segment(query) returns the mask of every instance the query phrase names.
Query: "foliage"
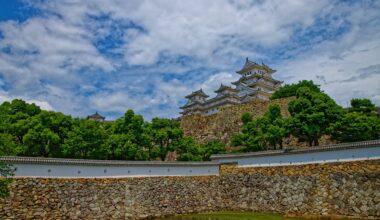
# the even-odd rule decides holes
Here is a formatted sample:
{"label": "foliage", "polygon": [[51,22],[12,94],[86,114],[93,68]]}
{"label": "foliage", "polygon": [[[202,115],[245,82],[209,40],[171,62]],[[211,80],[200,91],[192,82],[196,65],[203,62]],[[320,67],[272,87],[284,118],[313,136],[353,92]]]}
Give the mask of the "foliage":
{"label": "foliage", "polygon": [[181,161],[206,161],[210,160],[210,155],[215,154],[225,153],[225,145],[221,142],[217,140],[212,140],[203,144],[199,144],[194,141],[191,137],[183,137],[178,143],[176,149],[176,153],[178,154],[178,158],[177,159]]}
{"label": "foliage", "polygon": [[111,125],[108,139],[105,144],[105,148],[106,148],[109,155],[108,159],[136,160],[146,160],[150,158],[151,141],[145,130],[147,126],[143,119],[142,115],[136,115],[132,110],[128,110],[124,115],[124,117],[118,119]]}
{"label": "foliage", "polygon": [[179,142],[183,136],[183,132],[180,126],[179,122],[168,119],[160,118],[153,118],[150,126],[148,130],[150,133],[152,138],[153,148],[152,153],[153,157],[157,157],[164,161],[167,155],[171,151],[175,151]]}
{"label": "foliage", "polygon": [[237,146],[244,146],[243,151],[251,151],[266,150],[269,148],[276,149],[278,145],[282,149],[282,139],[290,135],[299,139],[299,141],[307,141],[310,146],[314,145],[318,146],[320,137],[324,135],[329,135],[334,139],[344,142],[361,141],[380,138],[380,119],[375,113],[375,106],[369,99],[353,99],[351,102],[351,107],[345,110],[334,102],[329,96],[321,91],[318,86],[314,85],[312,81],[302,81],[297,84],[289,85],[280,94],[296,94],[296,99],[290,102],[288,106],[288,110],[290,114],[289,118],[282,118],[280,106],[270,106],[267,112],[261,117],[253,119],[249,113],[243,113],[242,118],[243,124],[241,128],[241,132],[235,135],[232,140],[232,145]]}
{"label": "foliage", "polygon": [[93,159],[106,159],[107,155],[103,145],[107,137],[106,130],[102,127],[100,122],[93,121],[84,119],[75,119],[73,122],[73,126],[72,130],[68,131],[67,136],[62,145],[62,152],[64,157],[74,158]]}
{"label": "foliage", "polygon": [[271,99],[277,99],[289,97],[294,96],[296,96],[297,90],[302,87],[308,87],[311,91],[319,93],[321,91],[319,87],[319,85],[314,84],[314,82],[313,81],[303,80],[297,83],[291,84],[286,85],[282,87],[278,90],[274,92],[274,93],[271,97]]}
{"label": "foliage", "polygon": [[333,123],[339,120],[342,116],[343,110],[340,106],[336,104],[334,100],[324,93],[320,92],[316,92],[311,90],[307,87],[302,87],[297,90],[297,99],[290,102],[288,108],[291,115],[288,122],[288,126],[292,135],[298,138],[302,141],[307,141],[311,147],[312,145],[319,146],[319,138],[323,135],[327,134],[327,128]]}
{"label": "foliage", "polygon": [[353,99],[351,102],[351,106],[341,119],[330,126],[329,130],[333,138],[337,140],[345,142],[362,141],[367,140],[376,139],[380,138],[380,119],[374,114],[375,107],[370,100],[366,99]]}
{"label": "foliage", "polygon": [[267,149],[271,147],[275,149],[278,145],[282,150],[282,145],[283,139],[288,135],[288,131],[286,125],[286,120],[284,120],[281,114],[281,110],[279,105],[271,105],[268,110],[263,117],[260,117],[254,120],[247,113],[243,114],[242,118],[243,124],[241,131],[242,132],[235,135],[232,140],[232,145],[237,146],[243,146],[245,147],[244,151],[257,151]]}
{"label": "foliage", "polygon": [[14,171],[11,165],[3,163],[0,162],[0,198],[3,198],[9,196],[9,188],[8,190],[9,184],[13,181],[9,177],[14,175]]}
{"label": "foliage", "polygon": [[[131,110],[127,110],[124,116],[111,123],[100,122],[76,118],[56,112],[42,110],[37,106],[17,99],[10,102],[5,102],[0,105],[0,155],[10,155],[48,157],[59,157],[93,159],[142,160],[166,160],[169,152],[176,152],[178,160],[187,161],[193,161],[210,160],[210,155],[225,152],[224,144],[216,140],[201,144],[196,143],[191,137],[185,137],[178,121],[161,118],[155,118],[148,122],[140,115],[136,114]],[[253,151],[282,148],[283,139],[291,134],[301,141],[308,141],[310,145],[318,145],[318,140],[322,135],[327,134],[340,141],[357,141],[380,138],[380,120],[374,113],[374,106],[368,99],[353,99],[350,107],[345,111],[310,81],[303,81],[287,90],[287,95],[297,87],[296,99],[289,103],[290,118],[282,118],[280,106],[272,105],[262,117],[254,119],[248,112],[242,115],[243,124],[240,133],[235,135],[232,140],[232,144],[236,146],[244,146],[243,151]],[[309,85],[303,88],[298,85]]]}
{"label": "foliage", "polygon": [[178,156],[177,160],[182,161],[201,161],[202,159],[202,154],[200,146],[191,138],[189,137],[183,137],[177,144],[177,148],[176,152],[178,155]]}
{"label": "foliage", "polygon": [[375,105],[368,99],[352,99],[351,102],[351,108],[348,109],[350,113],[351,112],[356,112],[364,114],[368,116],[372,115],[373,117],[375,114]]}
{"label": "foliage", "polygon": [[134,113],[133,110],[126,110],[124,116],[111,123],[100,122],[84,119],[73,118],[62,113],[42,110],[36,105],[15,99],[11,102],[5,102],[0,105],[0,154],[11,155],[41,157],[58,157],[92,159],[129,160],[166,160],[168,152],[177,152],[180,160],[207,160],[212,153],[222,152],[225,147],[217,143],[200,145],[189,137],[183,137],[183,132],[178,122],[169,119],[155,118],[150,122],[146,122],[142,116]]}
{"label": "foliage", "polygon": [[210,160],[211,155],[216,154],[221,154],[226,152],[225,145],[225,144],[218,140],[212,140],[200,146],[203,160],[208,161]]}

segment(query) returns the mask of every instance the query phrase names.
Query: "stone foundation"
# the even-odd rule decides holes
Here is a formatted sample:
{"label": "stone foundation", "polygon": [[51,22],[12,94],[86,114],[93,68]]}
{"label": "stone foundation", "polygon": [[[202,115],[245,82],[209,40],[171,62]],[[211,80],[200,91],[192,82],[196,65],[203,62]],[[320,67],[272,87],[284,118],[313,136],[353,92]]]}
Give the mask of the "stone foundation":
{"label": "stone foundation", "polygon": [[54,179],[32,178],[15,178],[11,186],[11,194],[9,198],[0,200],[0,219],[139,219],[177,214],[193,213],[223,210],[232,210],[280,213],[287,216],[318,217],[354,217],[364,219],[380,219],[380,160],[295,166],[242,168],[236,166],[226,165],[221,166],[220,176],[187,177],[149,177],[114,179]]}
{"label": "stone foundation", "polygon": [[[241,116],[246,112],[251,113],[252,117],[255,118],[263,116],[271,104],[278,104],[281,108],[281,112],[284,117],[288,117],[291,115],[288,111],[288,104],[290,101],[295,99],[295,97],[290,97],[288,98],[278,99],[269,101],[257,100],[243,104],[231,106],[223,108],[216,114],[208,116],[195,115],[183,116],[180,121],[182,129],[184,130],[185,135],[193,137],[197,142],[204,143],[211,140],[219,140],[228,145],[234,134],[238,133],[242,125]],[[305,142],[298,142],[297,138],[292,137],[284,139],[284,147],[301,148],[309,145]],[[323,136],[319,141],[320,145],[326,145],[336,143],[327,136]]]}

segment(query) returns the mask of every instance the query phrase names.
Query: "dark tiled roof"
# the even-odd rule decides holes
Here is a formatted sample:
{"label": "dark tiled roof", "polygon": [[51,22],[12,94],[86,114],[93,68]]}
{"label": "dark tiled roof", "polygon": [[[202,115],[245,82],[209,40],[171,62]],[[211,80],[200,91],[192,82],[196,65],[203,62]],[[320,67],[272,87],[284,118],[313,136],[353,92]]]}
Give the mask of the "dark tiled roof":
{"label": "dark tiled roof", "polygon": [[101,115],[97,112],[96,113],[88,116],[87,118],[100,119],[105,119],[105,117]]}
{"label": "dark tiled roof", "polygon": [[191,93],[192,94],[186,96],[185,98],[190,98],[197,95],[203,97],[208,98],[206,97],[210,97],[204,93],[202,89],[199,90],[195,91]]}
{"label": "dark tiled roof", "polygon": [[214,162],[173,162],[151,161],[132,161],[110,160],[97,160],[77,159],[55,158],[28,157],[4,156],[0,157],[0,162],[22,164],[44,164],[67,165],[84,165],[107,166],[150,166],[154,165],[159,166],[197,166],[214,165],[218,164]]}
{"label": "dark tiled roof", "polygon": [[224,154],[212,155],[211,158],[213,160],[221,159],[238,158],[252,157],[263,156],[282,155],[287,154],[295,154],[313,152],[317,152],[328,151],[348,149],[366,147],[373,147],[380,146],[380,139],[376,140],[366,141],[359,142],[345,143],[329,145],[309,147],[308,148],[294,149],[277,150],[265,151],[247,153],[237,154]]}
{"label": "dark tiled roof", "polygon": [[226,86],[222,84],[221,84],[219,88],[220,89],[218,89],[214,92],[218,93],[221,92],[225,90],[229,90],[233,92],[237,92],[239,91],[235,89],[230,87],[231,86]]}
{"label": "dark tiled roof", "polygon": [[261,65],[255,62],[250,60],[247,58],[246,57],[246,61],[242,69],[238,71],[235,71],[240,74],[245,72],[249,70],[254,68],[255,67],[259,67],[257,68],[263,69],[271,73],[277,72],[275,71],[277,70],[274,70],[268,66],[263,63]]}

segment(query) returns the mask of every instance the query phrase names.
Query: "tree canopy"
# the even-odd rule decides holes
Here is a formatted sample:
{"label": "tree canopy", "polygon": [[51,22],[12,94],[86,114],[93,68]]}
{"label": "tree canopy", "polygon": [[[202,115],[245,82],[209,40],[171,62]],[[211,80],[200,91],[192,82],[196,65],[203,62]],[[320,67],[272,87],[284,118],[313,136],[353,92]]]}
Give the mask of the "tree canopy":
{"label": "tree canopy", "polygon": [[302,141],[307,141],[311,147],[313,145],[319,146],[319,140],[322,135],[328,134],[327,129],[331,124],[336,122],[341,119],[343,113],[343,109],[332,99],[326,94],[322,92],[316,92],[311,90],[307,87],[300,87],[297,91],[296,95],[297,99],[290,102],[288,108],[291,115],[288,122],[288,126],[292,135],[298,138]]}
{"label": "tree canopy", "polygon": [[310,80],[302,80],[297,83],[289,84],[285,85],[276,91],[275,91],[271,97],[271,99],[276,99],[289,97],[296,96],[297,94],[297,90],[302,87],[306,87],[310,89],[311,91],[319,93],[320,92],[321,92],[319,85],[314,84],[314,82]]}
{"label": "tree canopy", "polygon": [[249,113],[244,113],[242,116],[243,125],[241,129],[241,133],[235,135],[232,140],[232,145],[237,146],[245,146],[244,151],[253,151],[266,150],[270,147],[276,149],[277,145],[281,150],[283,145],[283,140],[289,133],[286,126],[286,120],[282,117],[281,113],[281,109],[279,105],[271,105],[268,110],[263,116],[253,120]]}
{"label": "tree canopy", "polygon": [[274,149],[278,146],[282,149],[282,139],[291,135],[301,141],[306,141],[311,146],[318,146],[320,138],[324,135],[329,135],[333,139],[343,142],[362,141],[380,138],[380,119],[375,113],[375,106],[369,99],[352,99],[350,108],[344,109],[335,103],[335,101],[322,91],[311,81],[304,81],[295,84],[287,85],[277,91],[272,97],[279,98],[291,96],[295,96],[297,98],[289,102],[288,107],[290,117],[282,119],[280,106],[270,106],[267,112],[261,117],[253,119],[249,113],[243,113],[242,118],[243,124],[241,128],[241,132],[235,135],[232,140],[232,144],[236,146],[243,146],[243,151],[250,151],[265,150],[269,148]]}
{"label": "tree canopy", "polygon": [[342,118],[338,121],[334,123],[330,126],[329,130],[333,138],[340,141],[344,142],[348,142],[369,140],[376,139],[380,138],[380,119],[376,116],[375,111],[375,106],[370,100],[366,99],[351,99],[351,107],[346,110]]}
{"label": "tree canopy", "polygon": [[180,160],[208,160],[211,154],[224,151],[224,145],[213,141],[202,145],[197,143],[190,137],[185,137],[178,121],[161,118],[155,118],[150,122],[145,121],[141,115],[135,114],[133,110],[127,110],[124,115],[113,122],[101,122],[78,118],[73,118],[62,113],[42,110],[34,104],[29,104],[21,100],[16,99],[11,102],[5,102],[0,105],[0,155],[11,155],[41,157],[56,157],[86,159],[134,160],[166,160],[169,152],[175,152]]}

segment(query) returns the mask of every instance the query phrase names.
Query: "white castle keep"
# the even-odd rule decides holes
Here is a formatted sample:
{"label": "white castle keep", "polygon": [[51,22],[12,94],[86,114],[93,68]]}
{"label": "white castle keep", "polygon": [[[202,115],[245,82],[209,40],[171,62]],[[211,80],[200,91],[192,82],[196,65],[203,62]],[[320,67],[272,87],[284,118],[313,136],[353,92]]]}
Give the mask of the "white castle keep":
{"label": "white castle keep", "polygon": [[182,110],[181,115],[187,115],[197,114],[204,115],[209,115],[217,113],[219,109],[223,107],[245,103],[254,100],[268,100],[274,91],[281,87],[282,81],[275,80],[272,76],[276,71],[264,64],[259,64],[255,62],[251,61],[247,58],[245,63],[242,69],[235,72],[241,75],[240,79],[231,83],[236,86],[234,88],[221,84],[220,88],[214,92],[218,94],[213,98],[207,99],[209,96],[202,91],[202,89],[195,91],[185,97],[189,100],[185,105],[181,107]]}

